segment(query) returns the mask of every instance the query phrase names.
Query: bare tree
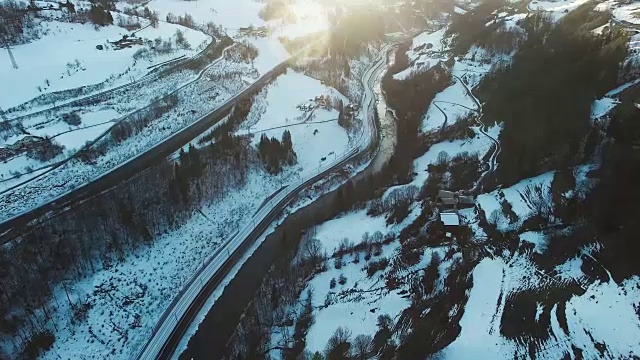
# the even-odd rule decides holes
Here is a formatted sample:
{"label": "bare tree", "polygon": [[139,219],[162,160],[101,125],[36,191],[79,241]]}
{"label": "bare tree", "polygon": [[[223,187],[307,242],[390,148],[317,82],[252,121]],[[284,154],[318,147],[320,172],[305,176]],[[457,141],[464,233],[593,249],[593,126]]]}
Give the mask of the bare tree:
{"label": "bare tree", "polygon": [[329,340],[326,347],[325,352],[327,359],[348,359],[349,355],[351,331],[348,328],[338,327],[334,333]]}
{"label": "bare tree", "polygon": [[352,354],[355,359],[362,360],[371,358],[372,346],[372,336],[368,335],[361,334],[356,337],[353,342],[352,350]]}

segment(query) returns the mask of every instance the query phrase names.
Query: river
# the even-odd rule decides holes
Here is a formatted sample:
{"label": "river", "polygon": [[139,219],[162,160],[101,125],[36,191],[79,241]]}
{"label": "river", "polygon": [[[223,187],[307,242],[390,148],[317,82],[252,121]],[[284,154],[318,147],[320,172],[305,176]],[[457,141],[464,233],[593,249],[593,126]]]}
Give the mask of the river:
{"label": "river", "polygon": [[[269,236],[245,263],[237,274],[225,288],[224,292],[209,311],[188,344],[187,349],[180,355],[180,359],[216,359],[222,356],[228,340],[235,329],[244,310],[251,300],[274,261],[279,254],[280,246],[277,240],[278,236]],[[378,128],[379,146],[368,167],[352,178],[355,180],[379,172],[390,159],[393,154],[397,140],[395,117],[392,112],[388,111],[381,87],[381,79],[389,64],[389,60],[394,48],[389,46],[384,49],[386,58],[382,66],[378,65],[363,81],[369,87],[364,91],[375,94],[377,101],[373,102],[372,110],[377,112],[379,120]],[[292,217],[299,217],[312,216],[316,208],[320,209],[333,201],[334,192],[322,197]]]}

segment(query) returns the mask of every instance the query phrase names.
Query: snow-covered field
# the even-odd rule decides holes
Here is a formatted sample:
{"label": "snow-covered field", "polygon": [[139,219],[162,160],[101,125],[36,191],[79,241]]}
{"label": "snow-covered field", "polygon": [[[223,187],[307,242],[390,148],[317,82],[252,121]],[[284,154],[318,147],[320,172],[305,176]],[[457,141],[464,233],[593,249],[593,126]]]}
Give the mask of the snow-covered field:
{"label": "snow-covered field", "polygon": [[531,11],[538,11],[536,10],[544,11],[550,13],[553,18],[557,20],[559,19],[567,13],[588,2],[588,0],[571,0],[551,1],[553,0],[541,1],[535,0],[528,4],[528,9]]}
{"label": "snow-covered field", "polygon": [[413,38],[411,47],[407,53],[411,65],[406,69],[394,75],[393,78],[397,80],[405,79],[416,73],[427,71],[440,62],[446,60],[447,56],[442,52],[448,49],[443,44],[446,28],[433,32],[425,32]]}
{"label": "snow-covered field", "polygon": [[613,16],[617,19],[631,24],[640,24],[640,3],[635,2],[614,8],[612,11]]}
{"label": "snow-covered field", "polygon": [[[243,126],[242,133],[249,133],[254,134],[252,143],[257,146],[263,134],[270,138],[281,139],[283,132],[287,129],[291,134],[294,150],[297,155],[298,165],[301,171],[317,168],[323,161],[332,160],[350,149],[347,132],[337,123],[338,111],[330,107],[333,101],[342,100],[346,105],[349,101],[336,90],[323,85],[320,81],[288,69],[286,74],[280,76],[269,86],[262,91],[266,93],[266,105],[258,120]],[[328,98],[328,106],[324,105],[325,100],[320,100],[319,97]]]}
{"label": "snow-covered field", "polygon": [[[96,167],[73,161],[54,172],[38,178],[32,183],[2,195],[11,207],[20,202],[22,211],[73,188],[120,164],[120,159],[128,159],[171,134],[234,94],[258,75],[268,72],[290,56],[277,38],[283,36],[293,38],[326,28],[327,24],[323,8],[313,0],[300,0],[290,5],[294,21],[280,19],[265,21],[258,17],[262,4],[249,0],[239,3],[214,0],[202,3],[155,0],[146,5],[160,13],[161,20],[171,11],[175,16],[190,13],[198,25],[213,20],[216,25],[223,25],[237,41],[247,41],[259,49],[258,57],[249,64],[239,64],[230,59],[208,71],[204,77],[210,81],[195,84],[189,89],[181,90],[179,107],[153,123],[153,127],[119,145],[106,156],[99,159]],[[1,86],[0,99],[8,101],[12,96],[16,105],[35,96],[40,82],[49,84],[41,87],[43,93],[109,81],[106,89],[129,82],[146,74],[148,66],[181,56],[191,56],[212,40],[209,36],[191,29],[161,21],[158,28],[147,27],[135,33],[146,44],[116,51],[108,41],[116,41],[129,32],[116,26],[101,27],[98,31],[89,25],[68,23],[49,19],[40,25],[50,31],[32,43],[13,47],[15,58],[27,57],[32,65],[22,66],[16,71],[6,66],[0,72],[4,81],[5,72],[9,70],[11,82],[27,73],[27,86],[22,86],[17,92]],[[145,106],[152,100],[192,81],[199,74],[187,71],[181,71],[136,89],[122,89],[113,97],[95,105],[78,107],[64,107],[52,112],[23,117],[21,123],[27,134],[48,137],[64,148],[62,153],[44,163],[30,159],[24,155],[12,156],[0,165],[0,191],[8,189],[39,175],[51,165],[68,158],[83,145],[108,131],[116,122],[126,118],[128,114]],[[292,137],[302,149],[313,139],[316,146],[324,146],[312,158],[316,165],[322,159],[343,152],[346,145],[346,138],[341,131],[334,137],[329,136],[338,126],[329,122],[313,125],[318,131],[312,138],[310,132],[301,130],[312,125],[299,126],[294,130],[301,135]],[[172,43],[174,50],[168,54],[137,57],[132,56],[139,50],[151,46],[147,42],[159,38]],[[250,25],[263,26],[269,29],[264,36],[255,36],[239,29]],[[0,141],[0,147],[9,147],[26,136],[17,132]],[[175,31],[182,30],[192,49],[179,48],[176,44]],[[310,122],[338,116],[331,111],[317,110]],[[69,112],[80,116],[80,125],[69,125],[61,120]],[[36,62],[35,49],[51,54],[48,62]],[[5,218],[15,215],[16,211],[1,205]],[[218,81],[225,73],[233,79],[229,82]],[[336,151],[330,146],[336,142],[343,145]],[[23,116],[36,108],[14,113]],[[304,88],[308,83],[296,84],[298,90]],[[104,50],[97,50],[96,44],[104,46]],[[149,21],[139,18],[143,26]],[[178,114],[181,121],[172,121]],[[128,17],[119,13],[115,17]],[[304,91],[296,94],[308,96]]]}
{"label": "snow-covered field", "polygon": [[[385,286],[384,279],[378,274],[368,278],[365,268],[368,262],[363,260],[356,265],[353,254],[342,257],[343,264],[340,269],[336,268],[333,261],[329,261],[328,270],[314,277],[306,287],[313,290],[314,321],[307,334],[307,350],[312,352],[324,350],[328,340],[336,329],[341,326],[351,330],[354,336],[362,334],[373,336],[376,330],[376,322],[379,315],[387,314],[394,318],[411,302],[398,291],[389,291]],[[355,244],[360,243],[364,237],[378,237],[398,231],[409,224],[420,214],[419,207],[414,207],[412,212],[402,224],[387,226],[384,217],[368,217],[365,210],[352,212],[318,226],[315,237],[321,242],[323,248],[330,255],[336,244],[336,240],[341,241],[346,238]],[[399,247],[398,243],[382,246],[381,254],[377,257],[373,256],[372,261],[384,257],[391,259],[395,257]],[[330,288],[331,279],[338,279],[343,274],[347,280],[344,285],[337,284],[334,290]],[[359,226],[353,226],[356,219]],[[331,299],[328,307],[326,299]]]}
{"label": "snow-covered field", "polygon": [[[70,320],[63,289],[57,290],[57,302],[63,307],[55,312],[57,329],[54,333],[56,340],[51,350],[45,353],[43,359],[106,359],[128,359],[144,344],[157,321],[180,289],[205,260],[237,229],[245,224],[267,196],[294,177],[290,171],[276,177],[268,176],[261,170],[251,172],[246,186],[227,193],[223,198],[200,210],[205,214],[195,213],[189,221],[178,229],[160,237],[152,244],[126,256],[123,261],[98,271],[91,276],[76,283],[67,285],[73,302],[83,301],[91,305],[86,320],[74,323]],[[56,308],[56,301],[52,300],[51,305]]]}
{"label": "snow-covered field", "polygon": [[78,160],[73,160],[33,181],[0,195],[1,218],[6,219],[52,199],[83,184],[92,180],[137,156],[181,129],[205,115],[248,86],[247,80],[257,76],[254,70],[245,64],[225,59],[207,70],[201,81],[194,82],[184,87],[177,93],[178,99],[177,105],[153,121],[139,133],[121,142],[112,145],[106,154],[97,158],[94,164],[88,164]]}
{"label": "snow-covered field", "polygon": [[[639,355],[638,341],[640,330],[636,312],[640,298],[640,280],[637,276],[618,285],[612,280],[603,283],[598,280],[587,287],[585,294],[572,296],[566,303],[566,309],[563,313],[566,328],[562,329],[558,303],[548,304],[538,303],[536,323],[543,311],[550,312],[550,336],[545,340],[529,340],[536,341],[536,355],[542,358],[561,358],[564,353],[574,353],[572,347],[578,348],[585,359],[608,358],[631,358]],[[500,333],[500,320],[503,316],[505,300],[511,294],[520,290],[542,288],[544,283],[562,283],[558,279],[545,275],[523,256],[518,255],[510,259],[500,258],[484,258],[473,271],[473,285],[461,322],[462,332],[456,340],[442,351],[443,359],[465,359],[476,356],[484,358],[504,358],[514,356],[526,356],[529,347],[519,342],[504,338]],[[573,269],[582,276],[586,276],[578,269]],[[604,345],[604,353],[600,347]]]}
{"label": "snow-covered field", "polygon": [[[474,138],[463,140],[457,140],[438,143],[432,146],[426,153],[414,160],[413,165],[414,171],[417,175],[414,178],[411,184],[419,187],[424,184],[428,177],[427,169],[429,164],[435,164],[440,153],[445,152],[449,157],[453,157],[461,153],[466,152],[472,154],[476,154],[481,158],[488,152],[492,144],[491,140],[479,132],[477,127],[472,127],[476,134]],[[496,139],[502,127],[495,125],[486,132]]]}
{"label": "snow-covered field", "polygon": [[502,198],[511,204],[513,210],[519,218],[518,222],[514,224],[510,224],[506,219],[500,217],[501,221],[497,225],[502,230],[506,230],[510,228],[518,228],[522,222],[532,216],[535,207],[527,201],[523,193],[528,186],[541,186],[547,190],[550,186],[554,173],[550,172],[539,175],[533,178],[525,179],[507,188],[496,190],[490,193],[478,195],[477,203],[485,212],[488,219],[494,211],[500,212]]}
{"label": "snow-covered field", "polygon": [[[289,1],[289,11],[293,14],[285,19],[279,18],[268,20],[260,18],[259,13],[265,4],[252,0],[227,1],[223,0],[210,0],[190,2],[179,0],[152,0],[146,6],[160,14],[160,18],[164,18],[170,13],[176,15],[191,14],[196,24],[204,24],[211,22],[226,29],[229,35],[238,40],[243,39],[253,44],[259,51],[258,56],[253,63],[256,69],[262,74],[270,70],[275,66],[285,60],[291,55],[285,49],[279,38],[286,37],[293,39],[315,32],[327,29],[328,25],[325,8],[313,0],[301,0]],[[247,34],[245,30],[250,27],[268,29],[266,34],[256,35]]]}
{"label": "snow-covered field", "polygon": [[471,97],[467,93],[463,84],[458,80],[454,78],[454,83],[443,91],[437,94],[424,117],[422,124],[422,131],[425,132],[436,130],[444,126],[453,124],[466,116],[476,110],[476,105]]}
{"label": "snow-covered field", "polygon": [[[160,22],[158,28],[148,27],[134,33],[145,42],[159,38],[172,43],[174,49],[166,54],[155,54],[150,57],[142,57],[134,58],[134,54],[141,49],[148,49],[149,45],[140,45],[117,50],[111,43],[133,33],[125,29],[114,25],[102,27],[96,30],[93,25],[52,21],[43,21],[40,25],[46,35],[30,43],[12,47],[12,52],[19,66],[18,70],[8,66],[0,66],[0,78],[4,84],[20,84],[20,86],[0,86],[0,107],[11,108],[42,94],[110,81],[110,87],[128,83],[139,78],[149,71],[148,67],[172,59],[183,56],[192,56],[207,45],[212,39],[203,33],[178,25]],[[175,34],[180,30],[190,45],[189,50],[175,45]],[[103,50],[96,49],[98,45],[103,46]]]}

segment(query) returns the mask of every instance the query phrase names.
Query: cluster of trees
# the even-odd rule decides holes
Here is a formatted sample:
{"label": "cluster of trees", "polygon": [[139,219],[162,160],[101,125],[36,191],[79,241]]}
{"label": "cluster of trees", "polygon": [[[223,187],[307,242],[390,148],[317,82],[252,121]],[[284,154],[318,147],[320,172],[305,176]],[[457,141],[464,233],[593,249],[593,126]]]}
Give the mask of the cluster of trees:
{"label": "cluster of trees", "polygon": [[[456,13],[452,14],[452,21],[450,26],[447,30],[447,34],[456,34],[453,44],[453,52],[458,55],[465,55],[473,45],[480,46],[493,53],[502,53],[507,54],[517,48],[520,43],[524,40],[525,34],[517,27],[507,28],[503,27],[503,21],[497,20],[497,15],[506,3],[504,0],[484,0],[476,7],[463,14]],[[488,27],[486,24],[492,21]]]}
{"label": "cluster of trees", "polygon": [[26,155],[30,158],[40,161],[45,162],[50,160],[59,155],[63,152],[64,147],[53,140],[49,137],[45,137],[36,143],[30,145],[26,147]]}
{"label": "cluster of trees", "polygon": [[[337,99],[337,103],[335,104],[335,108],[337,109],[339,113],[338,118],[338,124],[342,127],[347,130],[351,129],[353,125],[352,120],[353,120],[353,116],[344,105],[342,99]],[[348,71],[347,74],[348,76]]]}
{"label": "cluster of trees", "polygon": [[253,64],[253,62],[257,57],[259,55],[259,51],[257,47],[248,41],[246,40],[241,41],[242,47],[240,52],[238,52],[239,56],[240,59],[245,62],[249,63],[249,62]]}
{"label": "cluster of trees", "polygon": [[393,78],[394,74],[408,67],[409,61],[406,53],[412,42],[406,42],[401,44],[396,52],[395,62],[384,76],[382,82],[382,86],[385,92],[388,105],[396,111],[398,140],[393,158],[390,162],[390,170],[398,178],[408,182],[413,159],[425,152],[425,142],[420,137],[420,128],[423,117],[436,94],[448,86],[451,80],[448,71],[441,66],[436,66],[431,69],[404,80],[397,80]]}
{"label": "cluster of trees", "polygon": [[176,45],[180,48],[187,50],[191,48],[190,44],[184,35],[184,33],[179,29],[177,29],[175,33]]}
{"label": "cluster of trees", "polygon": [[[271,270],[262,283],[254,296],[254,301],[250,304],[228,343],[229,358],[244,359],[264,358],[272,351],[280,351],[284,359],[297,359],[302,355],[306,344],[306,334],[313,322],[313,309],[311,303],[314,291],[308,290],[304,297],[304,305],[301,310],[297,305],[309,278],[317,272],[326,270],[325,256],[319,241],[313,238],[313,232],[308,232],[303,235],[297,230],[289,228],[282,233],[282,239],[279,245],[279,254]],[[276,327],[283,328],[282,336],[276,347],[271,347],[271,330]],[[287,324],[294,325],[293,330]],[[298,249],[300,242],[302,246]]]}
{"label": "cluster of trees", "polygon": [[88,15],[90,21],[97,26],[101,26],[112,25],[114,20],[112,15],[110,11],[115,10],[115,6],[108,5],[114,3],[108,2],[96,2],[92,4]]}
{"label": "cluster of trees", "polygon": [[249,95],[238,100],[238,101],[231,110],[226,121],[217,128],[201,136],[198,141],[199,145],[204,144],[214,139],[220,140],[220,135],[231,133],[235,132],[241,122],[245,120],[250,112],[253,105],[255,94],[249,94]]}
{"label": "cluster of trees", "polygon": [[195,22],[192,16],[192,15],[185,13],[183,17],[179,15],[177,16],[170,12],[166,16],[166,21],[169,23],[179,24],[184,26],[187,27],[192,28],[195,26]]}
{"label": "cluster of trees", "polygon": [[25,3],[14,0],[8,0],[0,3],[0,25],[0,45],[11,45],[21,43],[24,39],[25,32],[34,27],[34,23],[33,19],[28,12]]}
{"label": "cluster of trees", "polygon": [[2,291],[0,298],[0,330],[14,339],[14,344],[18,349],[28,346],[41,330],[51,326],[48,315],[55,311],[57,302],[69,302],[71,307],[81,313],[84,306],[75,299],[53,293],[54,286],[61,283],[72,283],[114,263],[121,261],[127,254],[153,241],[157,235],[177,228],[186,222],[197,209],[218,199],[227,191],[232,191],[246,182],[251,157],[249,140],[227,134],[221,142],[198,149],[191,146],[187,152],[181,153],[178,163],[165,162],[152,166],[134,178],[84,204],[80,204],[43,221],[20,230],[21,235],[11,241],[12,246],[4,246],[0,251],[0,287]]}
{"label": "cluster of trees", "polygon": [[159,15],[157,11],[151,11],[146,5],[141,12],[136,8],[125,8],[122,12],[128,15],[141,17],[145,18],[149,20],[152,27],[157,28],[159,24]]}
{"label": "cluster of trees", "polygon": [[590,175],[599,181],[584,199],[568,196],[565,190],[575,181],[571,171],[565,170],[558,180],[554,179],[551,187],[555,205],[554,213],[565,222],[574,224],[574,230],[570,235],[564,234],[556,235],[549,243],[547,250],[549,266],[553,266],[580,253],[580,249],[587,244],[596,242],[602,245],[602,250],[594,255],[603,267],[609,270],[618,284],[630,276],[640,274],[640,268],[636,255],[640,249],[637,237],[640,226],[638,219],[640,215],[637,205],[640,200],[640,191],[637,184],[640,179],[640,124],[637,120],[640,114],[635,104],[640,97],[640,91],[637,86],[630,90],[632,96],[622,95],[622,101],[611,113],[609,125],[603,129],[604,137],[602,144],[600,168]]}
{"label": "cluster of trees", "polygon": [[479,179],[481,171],[481,165],[477,154],[470,154],[467,152],[463,152],[451,157],[445,152],[440,152],[435,164],[429,164],[427,169],[430,174],[422,189],[423,195],[434,199],[438,192],[438,190],[447,189],[455,191],[460,190],[468,190],[473,187],[473,184]]}
{"label": "cluster of trees", "polygon": [[443,13],[447,13],[450,14],[454,13],[454,9],[455,5],[453,0],[418,0],[413,3],[409,10],[413,10],[414,14],[416,11],[423,16],[429,19],[434,19],[438,17]]}
{"label": "cluster of trees", "polygon": [[64,122],[68,124],[68,125],[77,126],[81,124],[81,118],[77,112],[69,112],[71,113],[64,114],[62,118]]}
{"label": "cluster of trees", "polygon": [[556,26],[544,15],[536,13],[523,20],[522,25],[527,33],[527,38],[509,65],[488,76],[481,84],[480,92],[485,102],[484,117],[491,120],[503,121],[504,126],[499,138],[502,148],[499,158],[498,179],[505,184],[511,184],[523,178],[532,176],[553,169],[570,166],[584,157],[584,141],[590,130],[590,119],[591,107],[594,100],[616,85],[620,64],[627,54],[627,35],[623,32],[596,35],[590,32],[583,32],[581,24],[590,20],[592,10],[587,5],[568,14]]}
{"label": "cluster of trees", "polygon": [[285,165],[289,166],[297,163],[297,156],[293,148],[290,131],[284,130],[281,141],[280,141],[274,137],[270,138],[265,134],[262,134],[258,147],[259,156],[265,166],[266,170],[271,174],[276,174],[280,172]]}
{"label": "cluster of trees", "polygon": [[277,19],[289,16],[291,15],[291,11],[289,9],[289,2],[286,0],[267,0],[265,4],[261,9],[259,13],[260,18],[266,21]]}

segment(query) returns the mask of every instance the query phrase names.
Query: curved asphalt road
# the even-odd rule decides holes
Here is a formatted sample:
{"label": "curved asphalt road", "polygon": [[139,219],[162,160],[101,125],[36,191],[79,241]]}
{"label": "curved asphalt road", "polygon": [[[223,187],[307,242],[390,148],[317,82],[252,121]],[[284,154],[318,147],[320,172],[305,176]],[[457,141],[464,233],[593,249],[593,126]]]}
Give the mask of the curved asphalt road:
{"label": "curved asphalt road", "polygon": [[[176,297],[162,316],[153,330],[149,340],[135,358],[140,359],[166,359],[171,358],[178,344],[191,324],[193,320],[214,291],[245,252],[276,218],[281,211],[296,197],[301,190],[317,181],[329,173],[334,171],[353,159],[366,154],[377,145],[379,140],[377,124],[371,111],[375,106],[375,96],[372,84],[372,79],[376,79],[382,69],[382,65],[386,62],[386,52],[375,61],[372,67],[365,72],[363,82],[368,85],[362,100],[363,108],[367,121],[362,133],[353,149],[344,154],[333,162],[326,165],[317,172],[313,171],[309,174],[301,176],[302,180],[277,191],[267,203],[262,206],[247,225],[224,244],[189,281]],[[368,134],[369,138],[364,137]]]}

